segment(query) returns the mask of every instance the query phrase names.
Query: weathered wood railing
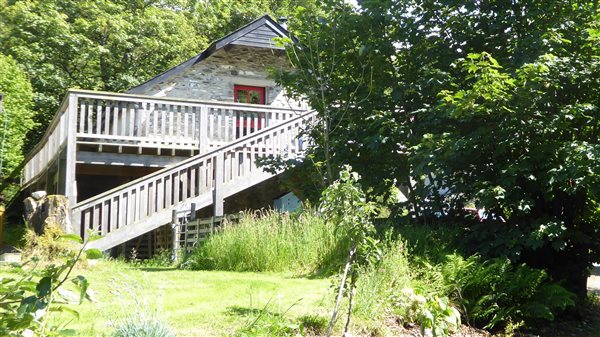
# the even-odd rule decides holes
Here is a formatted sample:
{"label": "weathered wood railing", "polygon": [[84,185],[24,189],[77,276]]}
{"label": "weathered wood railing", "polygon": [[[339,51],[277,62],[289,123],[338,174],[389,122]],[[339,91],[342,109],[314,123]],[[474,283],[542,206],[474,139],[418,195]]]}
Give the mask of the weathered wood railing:
{"label": "weathered wood railing", "polygon": [[43,138],[31,152],[27,158],[24,167],[22,184],[25,185],[30,182],[42,172],[46,169],[49,164],[56,160],[62,149],[66,146],[69,129],[68,99],[64,99],[57,113],[48,128]]}
{"label": "weathered wood railing", "polygon": [[[164,214],[159,222],[171,217],[171,212],[179,204],[192,201],[199,198],[222,204],[224,198],[271,176],[256,165],[256,160],[261,157],[270,156],[280,156],[290,158],[301,156],[306,143],[297,136],[307,123],[314,121],[315,116],[314,112],[308,112],[278,125],[267,128],[211,151],[191,158],[169,168],[166,168],[79,203],[73,207],[72,211],[74,227],[77,233],[83,236],[87,230],[97,231],[103,236],[127,226],[133,226],[160,213]],[[167,222],[153,224],[154,228]]]}
{"label": "weathered wood railing", "polygon": [[68,135],[75,135],[71,142],[102,145],[165,149],[184,149],[197,150],[201,153],[248,135],[270,126],[276,125],[296,116],[306,110],[299,110],[225,102],[216,102],[123,94],[76,90],[70,90],[43,139],[27,158],[22,184],[26,185],[46,170],[49,164],[56,159],[60,152],[69,142]]}

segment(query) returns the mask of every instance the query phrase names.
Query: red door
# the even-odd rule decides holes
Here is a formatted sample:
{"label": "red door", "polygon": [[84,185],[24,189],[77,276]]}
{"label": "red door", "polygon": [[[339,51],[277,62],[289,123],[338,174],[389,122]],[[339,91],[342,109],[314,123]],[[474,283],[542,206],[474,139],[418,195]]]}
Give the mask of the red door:
{"label": "red door", "polygon": [[[239,85],[234,85],[234,101],[239,103],[256,104],[265,104],[265,89],[266,88],[262,87]],[[247,125],[246,113],[245,113],[240,116],[245,118],[241,118],[243,122],[241,124],[239,118],[237,122],[238,135],[246,135],[255,130],[254,119],[255,118],[251,118],[250,125]],[[263,114],[259,112],[258,117],[258,122],[256,127],[259,129],[261,128]],[[240,130],[241,127],[244,130]]]}

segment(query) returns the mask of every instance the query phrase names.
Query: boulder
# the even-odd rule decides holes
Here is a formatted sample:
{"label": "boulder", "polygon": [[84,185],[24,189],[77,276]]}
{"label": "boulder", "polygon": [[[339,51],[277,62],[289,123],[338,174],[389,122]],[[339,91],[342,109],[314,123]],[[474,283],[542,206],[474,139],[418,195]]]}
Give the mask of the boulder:
{"label": "boulder", "polygon": [[42,199],[47,196],[47,192],[45,191],[36,191],[32,193],[31,192],[31,197],[38,201]]}
{"label": "boulder", "polygon": [[[58,227],[66,233],[72,233],[73,229],[70,221],[69,212],[69,206],[68,197],[61,195],[49,195],[37,200],[32,196],[24,200],[25,208],[25,219],[30,226],[34,229],[37,234],[43,233],[44,229],[47,225],[52,224]],[[40,196],[41,194],[36,195]]]}

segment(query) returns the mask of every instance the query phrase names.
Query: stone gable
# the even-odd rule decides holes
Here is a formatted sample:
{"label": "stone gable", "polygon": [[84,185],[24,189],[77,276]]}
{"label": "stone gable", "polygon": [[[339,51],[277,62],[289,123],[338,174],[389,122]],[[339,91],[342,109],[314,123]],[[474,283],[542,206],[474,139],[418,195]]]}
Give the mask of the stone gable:
{"label": "stone gable", "polygon": [[267,105],[282,107],[298,106],[298,103],[288,102],[283,92],[282,88],[278,87],[272,79],[268,79],[268,68],[285,68],[290,66],[286,55],[281,51],[270,49],[241,46],[231,46],[219,50],[207,58],[176,75],[145,90],[142,94],[163,97],[173,97],[190,99],[211,100],[225,102],[234,102],[234,85],[244,85],[265,87],[265,101]]}

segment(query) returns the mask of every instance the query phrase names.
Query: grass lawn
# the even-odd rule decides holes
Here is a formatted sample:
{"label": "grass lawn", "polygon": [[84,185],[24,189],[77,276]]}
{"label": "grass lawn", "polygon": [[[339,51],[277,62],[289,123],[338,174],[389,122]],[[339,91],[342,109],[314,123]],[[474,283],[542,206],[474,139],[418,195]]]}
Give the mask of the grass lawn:
{"label": "grass lawn", "polygon": [[75,271],[87,278],[94,292],[95,302],[73,307],[80,313],[80,319],[70,323],[68,327],[76,330],[79,336],[101,336],[110,335],[112,324],[127,316],[137,313],[154,314],[160,319],[168,323],[178,336],[227,336],[256,319],[258,311],[264,308],[269,303],[268,310],[274,314],[285,313],[285,317],[294,319],[304,315],[315,315],[328,316],[332,301],[329,292],[330,281],[326,279],[315,279],[299,278],[279,273],[247,273],[204,271],[192,271],[169,269],[135,267],[121,262],[107,261],[98,261],[96,265]]}

